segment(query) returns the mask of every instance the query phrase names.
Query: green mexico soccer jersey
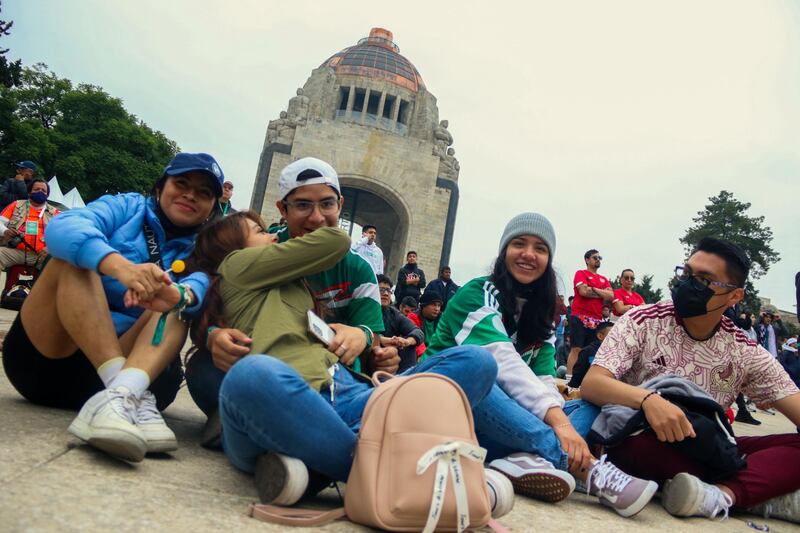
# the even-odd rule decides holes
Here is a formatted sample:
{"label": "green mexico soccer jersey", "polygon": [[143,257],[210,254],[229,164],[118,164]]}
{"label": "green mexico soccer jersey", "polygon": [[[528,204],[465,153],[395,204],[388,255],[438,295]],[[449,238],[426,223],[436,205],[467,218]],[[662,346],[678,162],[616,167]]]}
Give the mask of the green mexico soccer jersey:
{"label": "green mexico soccer jersey", "polygon": [[[316,300],[326,303],[330,314],[326,319],[329,323],[341,323],[352,326],[366,326],[376,333],[383,332],[384,328],[378,287],[376,277],[371,267],[362,257],[350,251],[332,268],[306,278]],[[279,242],[284,242],[289,239],[288,226],[281,226],[269,230],[278,236]]]}
{"label": "green mexico soccer jersey", "polygon": [[[488,277],[480,277],[472,280],[456,292],[449,302],[437,325],[435,334],[431,340],[426,342],[428,347],[424,355],[423,359],[456,345],[472,345],[483,346],[500,342],[514,343],[503,323],[500,305],[498,301],[499,292]],[[528,348],[523,351],[522,357],[536,375],[555,375],[554,351]]]}

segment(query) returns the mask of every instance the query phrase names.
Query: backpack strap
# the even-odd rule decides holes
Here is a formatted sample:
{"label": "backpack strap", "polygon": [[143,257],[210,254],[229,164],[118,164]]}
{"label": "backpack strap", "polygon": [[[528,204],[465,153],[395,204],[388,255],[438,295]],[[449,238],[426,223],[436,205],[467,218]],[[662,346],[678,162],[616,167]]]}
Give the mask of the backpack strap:
{"label": "backpack strap", "polygon": [[249,508],[249,515],[254,518],[267,522],[293,526],[310,527],[325,525],[339,519],[346,517],[344,507],[340,507],[332,510],[317,510],[287,507],[283,507],[266,504],[251,504]]}
{"label": "backpack strap", "polygon": [[372,375],[371,380],[374,386],[377,387],[383,383],[397,376],[390,373],[383,371],[375,371]]}

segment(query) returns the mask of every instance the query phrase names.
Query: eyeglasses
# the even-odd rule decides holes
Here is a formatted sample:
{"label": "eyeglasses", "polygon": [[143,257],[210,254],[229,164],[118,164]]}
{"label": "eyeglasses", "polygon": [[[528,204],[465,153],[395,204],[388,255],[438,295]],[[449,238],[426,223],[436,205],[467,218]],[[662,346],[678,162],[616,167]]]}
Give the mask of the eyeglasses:
{"label": "eyeglasses", "polygon": [[716,281],[701,277],[693,274],[691,270],[688,266],[675,266],[675,277],[680,280],[683,281],[691,279],[691,280],[695,287],[699,289],[712,287],[716,287],[732,289],[738,288],[738,286],[733,284]]}
{"label": "eyeglasses", "polygon": [[325,215],[334,214],[338,211],[339,201],[333,197],[316,202],[303,200],[299,200],[291,202],[287,201],[283,202],[285,206],[288,206],[295,210],[299,215],[308,215],[312,213],[315,207],[318,207],[321,214]]}
{"label": "eyeglasses", "polygon": [[391,288],[381,287],[379,289],[380,294],[390,294],[392,293],[392,289]]}
{"label": "eyeglasses", "polygon": [[593,260],[601,261],[603,260],[602,256],[598,255],[594,255],[589,258]]}

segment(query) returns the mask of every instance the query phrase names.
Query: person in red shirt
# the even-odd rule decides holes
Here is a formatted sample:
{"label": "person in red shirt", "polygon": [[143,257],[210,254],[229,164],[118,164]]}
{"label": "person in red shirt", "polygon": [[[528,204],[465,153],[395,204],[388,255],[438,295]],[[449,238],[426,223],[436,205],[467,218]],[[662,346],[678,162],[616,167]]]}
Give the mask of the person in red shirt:
{"label": "person in red shirt", "polygon": [[621,272],[620,279],[621,288],[614,290],[614,295],[612,303],[613,307],[613,312],[615,316],[619,317],[635,307],[645,304],[644,298],[633,290],[635,275],[632,269],[626,269]]}
{"label": "person in red shirt", "polygon": [[587,346],[595,340],[595,331],[598,324],[603,321],[602,309],[604,300],[613,300],[614,295],[609,280],[605,277],[597,273],[601,265],[602,257],[597,249],[590,249],[584,255],[586,269],[577,271],[574,277],[574,289],[575,293],[570,320],[571,348],[567,362],[567,373],[571,374],[574,365],[582,348]]}
{"label": "person in red shirt", "polygon": [[44,236],[45,228],[52,218],[61,211],[46,203],[49,192],[49,186],[45,180],[38,178],[30,181],[28,199],[15,201],[6,206],[0,214],[0,245],[4,245],[0,250],[0,269],[4,270],[14,265],[21,264],[40,268],[47,255],[47,251]]}

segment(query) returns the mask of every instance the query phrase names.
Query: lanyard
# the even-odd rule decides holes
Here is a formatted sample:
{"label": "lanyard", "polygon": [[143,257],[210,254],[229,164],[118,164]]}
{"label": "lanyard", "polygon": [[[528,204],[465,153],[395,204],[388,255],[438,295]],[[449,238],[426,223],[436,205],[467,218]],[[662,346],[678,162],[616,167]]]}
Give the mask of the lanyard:
{"label": "lanyard", "polygon": [[159,244],[154,232],[146,220],[143,224],[143,230],[146,242],[146,246],[149,254],[149,262],[154,263],[164,270],[161,258],[161,252]]}

